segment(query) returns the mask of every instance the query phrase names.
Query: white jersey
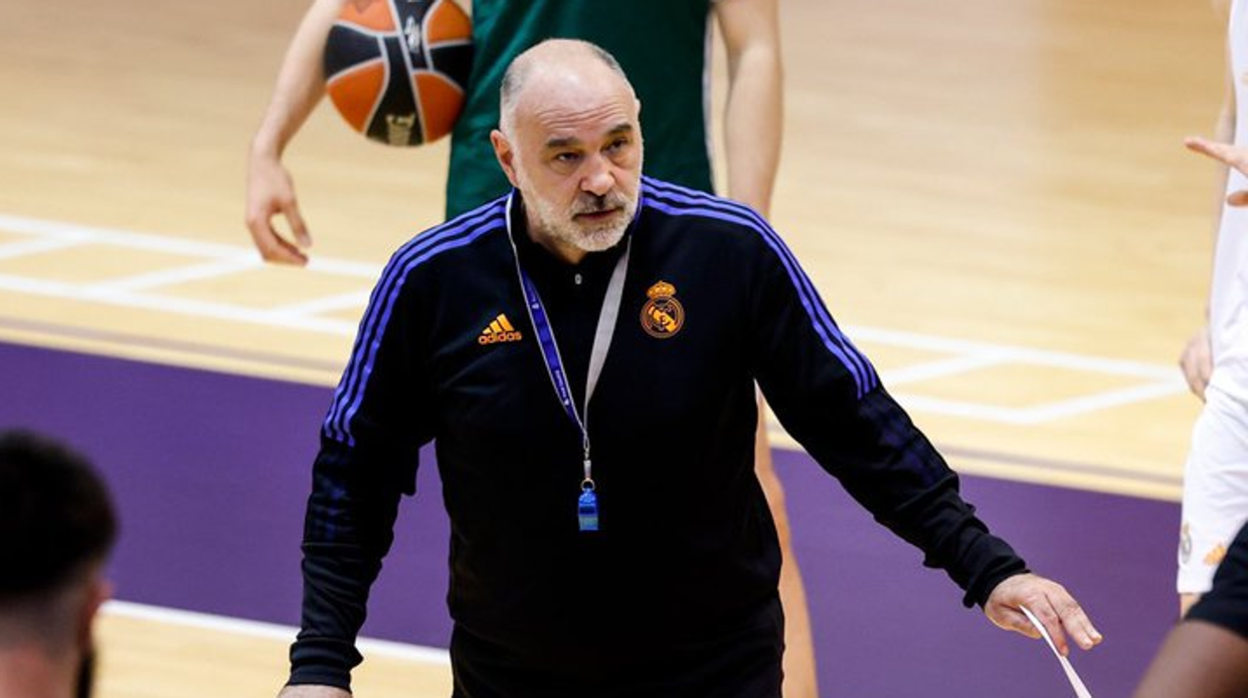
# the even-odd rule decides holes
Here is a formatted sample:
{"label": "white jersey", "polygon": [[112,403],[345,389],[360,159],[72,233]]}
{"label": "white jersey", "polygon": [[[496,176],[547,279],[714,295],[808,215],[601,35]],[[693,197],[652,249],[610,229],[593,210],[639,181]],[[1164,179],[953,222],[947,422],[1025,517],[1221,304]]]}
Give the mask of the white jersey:
{"label": "white jersey", "polygon": [[[1216,376],[1219,372],[1224,374],[1219,380],[1222,390],[1248,401],[1248,207],[1224,205],[1216,246],[1210,304],[1210,328]],[[1248,77],[1248,4],[1241,0],[1234,0],[1228,29],[1228,44],[1236,105],[1235,144],[1248,146],[1248,95],[1245,82]],[[1233,168],[1229,168],[1226,193],[1248,189],[1248,178]]]}
{"label": "white jersey", "polygon": [[[1210,589],[1213,575],[1241,525],[1248,519],[1248,208],[1223,205],[1216,247],[1210,302],[1210,326],[1214,368],[1205,396],[1206,402],[1193,429],[1192,443],[1185,469],[1177,588],[1180,593],[1201,593]],[[1248,146],[1248,28],[1248,0],[1233,0],[1228,28],[1229,65],[1236,103],[1235,144]],[[1226,193],[1248,189],[1248,178],[1230,167]]]}

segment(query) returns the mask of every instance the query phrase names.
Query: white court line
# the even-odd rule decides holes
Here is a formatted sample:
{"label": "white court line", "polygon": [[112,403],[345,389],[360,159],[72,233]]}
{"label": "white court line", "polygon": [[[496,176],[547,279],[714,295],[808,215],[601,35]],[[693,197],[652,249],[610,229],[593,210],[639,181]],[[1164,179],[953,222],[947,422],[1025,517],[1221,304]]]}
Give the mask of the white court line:
{"label": "white court line", "polygon": [[0,274],[0,290],[5,290],[32,295],[38,295],[65,298],[75,298],[85,300],[82,296],[78,285],[61,282],[2,274]]}
{"label": "white court line", "polygon": [[174,268],[100,282],[91,286],[94,290],[105,289],[109,292],[151,290],[159,287],[198,280],[220,277],[262,268],[263,262],[257,257],[248,255]]}
{"label": "white court line", "polygon": [[1176,370],[1173,379],[1168,381],[1100,393],[1034,407],[1028,410],[1031,421],[1026,423],[1035,424],[1073,416],[1093,411],[1132,404],[1156,398],[1185,394],[1190,389]]}
{"label": "white court line", "polygon": [[[23,244],[34,247],[79,244],[101,244],[190,256],[213,261],[93,284],[70,284],[8,274],[0,276],[0,290],[62,298],[338,336],[353,337],[358,324],[316,315],[366,305],[368,290],[320,297],[267,309],[241,305],[163,296],[142,291],[193,279],[213,278],[263,266],[250,248],[6,215],[0,215],[0,230],[44,238],[26,243],[11,243],[0,250]],[[910,332],[858,326],[846,329],[858,341],[897,346],[949,355],[884,373],[885,385],[904,385],[934,378],[952,376],[1004,364],[1025,364],[1144,379],[1142,384],[1020,408],[937,398],[919,394],[903,395],[907,408],[998,423],[1029,425],[1186,392],[1174,367],[924,335]],[[304,272],[356,277],[371,282],[379,276],[380,265],[316,257]]]}
{"label": "white court line", "polygon": [[892,386],[949,376],[999,365],[1008,361],[999,353],[975,353],[962,356],[956,356],[946,359],[926,362],[881,372],[882,377],[887,385]]}
{"label": "white court line", "polygon": [[275,307],[272,311],[289,316],[306,316],[326,312],[345,310],[358,307],[362,309],[366,306],[369,299],[369,291],[356,292],[318,298],[307,301]]}
{"label": "white court line", "polygon": [[326,273],[335,275],[359,277],[373,282],[379,278],[383,269],[383,265],[362,262],[315,257],[310,260],[306,268],[307,271]]}
{"label": "white court line", "polygon": [[356,329],[356,323],[324,318],[288,316],[278,312],[199,300],[134,294],[124,291],[115,291],[101,286],[79,286],[63,283],[0,274],[0,290],[102,303],[109,305],[167,312],[194,317],[205,317],[271,327],[279,327],[339,336],[353,336]]}
{"label": "white court line", "polygon": [[1113,407],[1123,406],[1157,398],[1187,393],[1188,388],[1180,378],[1170,382],[1143,385],[1023,408],[1019,408],[938,398],[899,391],[895,395],[897,401],[910,411],[923,411],[944,415],[968,418],[997,423],[1017,425],[1034,425],[1076,416]]}
{"label": "white court line", "polygon": [[[296,627],[258,621],[202,613],[115,600],[108,600],[102,608],[109,615],[159,622],[205,630],[217,631],[267,639],[273,639],[289,642],[293,641],[298,631]],[[364,654],[449,666],[449,653],[443,649],[398,642],[361,637],[356,643],[358,649]]]}
{"label": "white court line", "polygon": [[206,257],[227,257],[239,255],[244,247],[191,240],[167,236],[101,228],[0,214],[0,229],[9,232],[61,239],[75,239],[86,238],[89,242],[189,256]]}
{"label": "white court line", "polygon": [[977,403],[933,397],[914,393],[898,392],[893,395],[908,412],[925,412],[947,416],[959,417],[988,422],[1017,425],[1028,425],[1034,423],[1029,410],[982,403]]}
{"label": "white court line", "polygon": [[38,239],[15,242],[0,245],[0,259],[11,259],[67,249],[80,245],[85,238],[74,239],[69,238],[61,239]]}
{"label": "white court line", "polygon": [[1169,380],[1176,375],[1177,368],[1124,360],[1100,358],[1068,353],[931,336],[902,331],[858,326],[846,326],[846,334],[856,341],[871,342],[937,352],[956,354],[976,353],[997,355],[1001,359],[1022,363],[1163,380]]}
{"label": "white court line", "polygon": [[[77,243],[85,242],[204,258],[232,258],[244,255],[259,261],[258,253],[245,247],[220,243],[196,241],[162,235],[103,228],[0,214],[0,231],[71,241]],[[380,275],[382,265],[352,261],[317,258],[308,263],[308,270],[336,275],[375,279]]]}

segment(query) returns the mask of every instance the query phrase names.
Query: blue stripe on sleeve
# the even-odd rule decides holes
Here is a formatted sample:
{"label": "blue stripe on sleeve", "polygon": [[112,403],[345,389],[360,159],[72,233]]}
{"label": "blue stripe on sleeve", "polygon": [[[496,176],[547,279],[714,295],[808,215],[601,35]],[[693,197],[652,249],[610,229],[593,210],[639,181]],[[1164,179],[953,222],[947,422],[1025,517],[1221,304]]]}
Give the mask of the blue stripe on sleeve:
{"label": "blue stripe on sleeve", "polygon": [[384,332],[407,275],[422,263],[445,251],[467,245],[490,231],[505,227],[505,197],[461,215],[412,239],[392,256],[375,287],[360,325],[349,363],[337,388],[328,414],[323,425],[323,435],[350,446],[354,445],[354,437],[349,424],[362,403],[364,391],[372,371]]}
{"label": "blue stripe on sleeve", "polygon": [[787,247],[761,216],[747,206],[644,176],[645,191],[644,204],[670,215],[698,215],[739,224],[751,229],[760,234],[766,244],[777,254],[796,289],[800,300],[825,346],[845,367],[854,378],[859,399],[878,385],[878,376],[868,360],[839,329],[813,285]]}

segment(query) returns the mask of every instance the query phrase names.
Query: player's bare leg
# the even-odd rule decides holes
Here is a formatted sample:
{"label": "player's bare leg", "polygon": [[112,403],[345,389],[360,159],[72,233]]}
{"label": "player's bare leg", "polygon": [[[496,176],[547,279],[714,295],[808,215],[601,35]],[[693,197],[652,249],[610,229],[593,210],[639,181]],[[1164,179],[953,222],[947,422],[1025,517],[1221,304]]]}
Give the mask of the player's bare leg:
{"label": "player's bare leg", "polygon": [[806,596],[798,564],[792,548],[790,530],[782,484],[774,471],[766,420],[766,409],[760,397],[759,406],[759,421],[755,447],[756,472],[766,496],[778,532],[783,559],[779,589],[786,620],[785,639],[783,698],[818,698],[815,659],[811,626]]}

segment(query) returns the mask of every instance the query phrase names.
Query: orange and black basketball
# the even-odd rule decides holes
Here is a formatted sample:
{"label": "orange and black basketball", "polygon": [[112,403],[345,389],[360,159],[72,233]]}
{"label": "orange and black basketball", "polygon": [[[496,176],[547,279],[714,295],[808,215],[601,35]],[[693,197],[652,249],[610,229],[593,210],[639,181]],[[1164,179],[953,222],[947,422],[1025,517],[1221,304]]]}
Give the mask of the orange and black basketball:
{"label": "orange and black basketball", "polygon": [[472,57],[471,20],[453,0],[374,0],[361,11],[355,2],[347,2],[328,37],[324,59],[327,92],[338,111],[351,127],[374,140],[397,146],[413,146],[431,142],[449,133],[463,108]]}

